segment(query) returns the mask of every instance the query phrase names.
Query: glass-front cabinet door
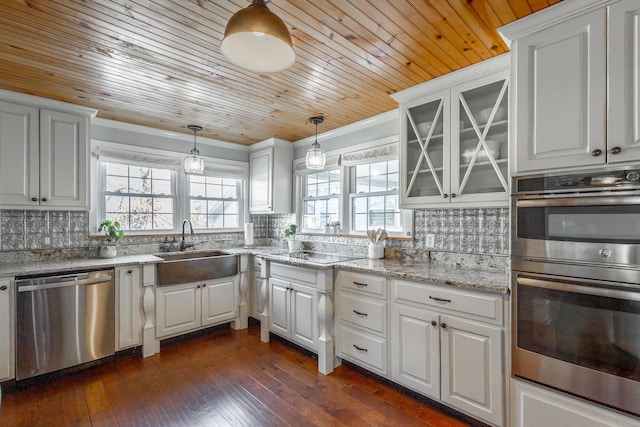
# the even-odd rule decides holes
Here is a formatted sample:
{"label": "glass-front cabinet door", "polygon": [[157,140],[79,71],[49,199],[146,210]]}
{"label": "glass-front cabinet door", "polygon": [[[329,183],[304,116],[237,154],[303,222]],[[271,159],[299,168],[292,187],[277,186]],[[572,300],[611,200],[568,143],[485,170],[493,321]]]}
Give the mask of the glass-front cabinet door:
{"label": "glass-front cabinet door", "polygon": [[451,197],[456,199],[451,202],[467,202],[497,200],[507,200],[508,192],[508,82],[506,76],[497,80],[494,75],[482,82],[475,82],[452,90],[453,103],[452,108]]}
{"label": "glass-front cabinet door", "polygon": [[509,56],[501,56],[407,89],[393,96],[400,102],[400,203],[402,208],[467,206],[472,207],[485,207],[508,206],[509,195],[508,186],[508,92]]}
{"label": "glass-front cabinet door", "polygon": [[425,99],[407,105],[405,117],[406,144],[401,151],[402,160],[405,166],[401,179],[402,197],[401,203],[418,200],[422,203],[441,201],[446,191],[448,191],[450,178],[447,166],[450,162],[450,130],[448,125],[450,110],[450,91],[447,90]]}

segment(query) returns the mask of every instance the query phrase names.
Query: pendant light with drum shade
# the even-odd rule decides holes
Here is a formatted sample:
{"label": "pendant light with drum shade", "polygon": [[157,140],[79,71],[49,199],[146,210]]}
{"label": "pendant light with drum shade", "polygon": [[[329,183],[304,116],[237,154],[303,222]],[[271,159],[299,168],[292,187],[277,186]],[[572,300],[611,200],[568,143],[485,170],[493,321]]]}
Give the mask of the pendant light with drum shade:
{"label": "pendant light with drum shade", "polygon": [[196,147],[196,133],[202,130],[202,126],[192,125],[188,125],[188,127],[194,134],[194,147],[184,161],[184,170],[186,174],[200,175],[204,174],[204,158],[200,154]]}
{"label": "pendant light with drum shade", "polygon": [[317,128],[318,124],[324,123],[324,117],[320,116],[308,118],[309,123],[315,124],[315,142],[311,146],[307,152],[305,160],[305,166],[309,169],[321,170],[325,168],[326,160],[325,153],[318,142],[317,137],[318,133]]}
{"label": "pendant light with drum shade", "polygon": [[267,7],[268,0],[253,0],[250,5],[234,14],[228,21],[220,48],[223,55],[232,63],[250,71],[259,72],[274,72],[281,71],[291,66],[295,61],[295,54],[290,34],[284,22]]}

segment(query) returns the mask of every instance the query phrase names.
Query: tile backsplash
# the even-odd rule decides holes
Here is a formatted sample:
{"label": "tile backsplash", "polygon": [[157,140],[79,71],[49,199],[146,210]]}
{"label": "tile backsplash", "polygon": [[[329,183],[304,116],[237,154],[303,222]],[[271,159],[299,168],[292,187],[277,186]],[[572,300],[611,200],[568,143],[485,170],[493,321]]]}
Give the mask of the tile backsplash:
{"label": "tile backsplash", "polygon": [[[509,208],[474,208],[472,209],[422,209],[414,210],[414,228],[411,240],[392,240],[387,242],[387,247],[402,249],[430,250],[448,252],[501,255],[509,255]],[[254,224],[254,236],[273,239],[284,239],[283,231],[291,223],[296,223],[295,215],[252,215],[251,220]],[[351,245],[366,245],[369,240],[337,235],[302,235],[301,240],[313,244],[329,243]],[[426,242],[427,234],[434,234],[434,247],[427,247]]]}
{"label": "tile backsplash", "polygon": [[0,250],[5,251],[24,250],[85,248],[89,246],[88,227],[88,213],[83,211],[46,211],[24,210],[0,210]]}
{"label": "tile backsplash", "polygon": [[[430,250],[446,252],[503,255],[509,255],[509,210],[505,208],[479,208],[475,209],[423,209],[414,211],[414,234],[411,240],[393,240],[386,243],[388,248],[403,250]],[[89,220],[87,212],[74,211],[0,210],[0,251],[43,251],[54,250],[60,253],[76,254],[93,250],[97,247],[97,239],[89,239]],[[254,224],[254,236],[257,245],[269,244],[273,240],[280,241],[280,245],[285,246],[283,230],[296,221],[294,215],[251,215],[251,220]],[[126,236],[121,245],[121,254],[159,252],[159,246],[164,236]],[[300,238],[312,247],[330,244],[364,246],[369,242],[365,239],[338,235],[304,235]],[[201,242],[215,240],[219,247],[243,245],[243,233],[199,235],[191,237],[192,241]],[[426,247],[426,234],[434,234],[434,247]]]}

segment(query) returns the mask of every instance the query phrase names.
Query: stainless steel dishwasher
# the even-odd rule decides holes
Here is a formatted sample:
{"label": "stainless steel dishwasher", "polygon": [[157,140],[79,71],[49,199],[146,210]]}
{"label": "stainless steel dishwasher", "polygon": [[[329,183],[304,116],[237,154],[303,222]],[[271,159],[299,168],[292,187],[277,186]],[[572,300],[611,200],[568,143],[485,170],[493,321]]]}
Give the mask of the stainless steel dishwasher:
{"label": "stainless steel dishwasher", "polygon": [[16,380],[21,380],[99,359],[115,353],[115,294],[113,269],[96,271],[78,272],[55,276],[23,277],[16,280],[17,297],[16,354]]}

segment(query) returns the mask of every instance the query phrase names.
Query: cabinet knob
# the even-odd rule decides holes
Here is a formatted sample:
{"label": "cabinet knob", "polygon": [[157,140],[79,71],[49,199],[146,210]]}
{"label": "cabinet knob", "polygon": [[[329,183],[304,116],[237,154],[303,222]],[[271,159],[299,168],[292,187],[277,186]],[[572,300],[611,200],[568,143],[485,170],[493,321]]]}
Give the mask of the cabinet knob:
{"label": "cabinet knob", "polygon": [[617,155],[615,154],[619,154],[622,150],[621,147],[614,147],[610,150],[611,154]]}
{"label": "cabinet knob", "polygon": [[31,201],[36,202],[39,200],[35,197],[33,197],[32,196]]}
{"label": "cabinet knob", "polygon": [[450,196],[446,193],[444,193],[443,196],[444,198],[448,198]]}
{"label": "cabinet knob", "polygon": [[128,274],[132,274],[132,270],[128,270],[127,272]]}
{"label": "cabinet knob", "polygon": [[0,291],[4,291],[7,290],[7,286],[5,285],[1,286],[0,287]]}
{"label": "cabinet knob", "polygon": [[447,324],[443,322],[442,324],[441,322],[441,326],[444,330],[445,329],[447,328]]}
{"label": "cabinet knob", "polygon": [[437,322],[434,320],[431,321],[432,326],[435,326],[433,327],[437,326]]}
{"label": "cabinet knob", "polygon": [[453,192],[451,195],[451,198],[455,198],[456,196],[455,192],[454,194]]}
{"label": "cabinet knob", "polygon": [[43,202],[47,202],[47,198],[45,197],[40,200]]}
{"label": "cabinet knob", "polygon": [[594,149],[592,152],[592,156],[596,157],[602,155],[603,151],[600,149]]}

